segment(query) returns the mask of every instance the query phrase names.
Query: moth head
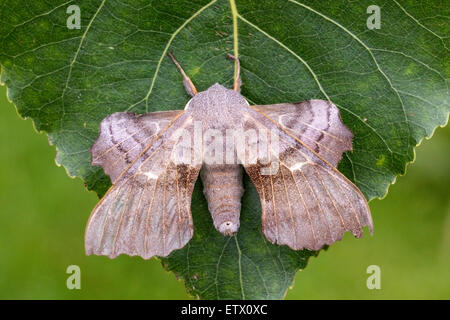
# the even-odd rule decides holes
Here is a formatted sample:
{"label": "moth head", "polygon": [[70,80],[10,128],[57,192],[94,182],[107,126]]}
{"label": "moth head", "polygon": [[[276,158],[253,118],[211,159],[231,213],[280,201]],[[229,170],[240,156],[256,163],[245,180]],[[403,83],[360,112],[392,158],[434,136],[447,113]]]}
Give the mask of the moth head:
{"label": "moth head", "polygon": [[216,83],[208,88],[207,90],[199,92],[189,101],[184,110],[192,110],[193,112],[197,112],[202,115],[212,115],[215,119],[219,115],[223,115],[228,112],[230,116],[235,115],[238,108],[242,106],[245,107],[249,105],[245,98],[238,92],[225,87],[218,83]]}
{"label": "moth head", "polygon": [[226,92],[230,91],[232,89],[229,89],[218,83],[215,83],[206,90],[208,92],[213,92],[217,93]]}

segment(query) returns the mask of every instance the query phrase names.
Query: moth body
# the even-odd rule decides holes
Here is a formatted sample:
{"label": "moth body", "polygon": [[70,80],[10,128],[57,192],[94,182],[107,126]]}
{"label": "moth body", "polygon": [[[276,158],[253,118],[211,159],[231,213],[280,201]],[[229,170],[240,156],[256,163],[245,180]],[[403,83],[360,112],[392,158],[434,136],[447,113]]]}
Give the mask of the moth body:
{"label": "moth body", "polygon": [[[215,163],[203,163],[200,175],[204,188],[204,194],[208,204],[208,208],[213,220],[215,228],[224,235],[233,235],[238,231],[241,206],[241,199],[244,192],[242,177],[242,168],[233,150],[233,159],[232,163],[226,163],[225,154],[225,147],[222,143],[222,156],[215,158]],[[227,130],[236,130],[242,127],[241,109],[249,107],[247,101],[238,92],[226,88],[219,84],[215,84],[205,91],[201,92],[194,96],[188,104],[185,110],[192,115],[192,119],[202,124],[203,134],[206,137],[205,131],[213,129],[223,137],[227,136]],[[211,141],[203,141],[206,145]]]}

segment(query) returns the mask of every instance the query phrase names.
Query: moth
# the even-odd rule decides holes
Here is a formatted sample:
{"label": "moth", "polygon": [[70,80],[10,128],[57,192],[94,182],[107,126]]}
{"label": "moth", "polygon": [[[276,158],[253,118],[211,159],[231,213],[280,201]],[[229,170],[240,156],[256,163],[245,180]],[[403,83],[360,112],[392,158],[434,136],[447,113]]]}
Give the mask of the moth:
{"label": "moth", "polygon": [[[173,56],[168,54],[181,73],[186,90],[192,97],[183,110],[153,112],[140,115],[127,112],[114,113],[101,121],[99,137],[91,148],[92,164],[102,167],[114,184],[94,209],[88,222],[85,238],[86,254],[106,255],[113,258],[121,254],[136,255],[146,259],[156,256],[166,257],[174,250],[184,247],[193,236],[193,222],[191,214],[191,197],[196,180],[200,176],[203,183],[205,195],[215,228],[226,237],[238,232],[243,188],[243,168],[248,174],[260,197],[262,232],[270,242],[288,246],[295,250],[305,249],[318,250],[341,239],[347,230],[357,237],[361,237],[364,225],[373,233],[372,218],[365,198],[358,188],[336,169],[344,151],[352,150],[352,133],[342,122],[338,108],[329,101],[313,100],[296,103],[284,103],[268,105],[250,105],[240,93],[241,78],[239,60],[231,55],[226,56],[234,60],[236,69],[233,90],[216,83],[205,91],[199,92]],[[235,159],[219,162],[221,156]],[[262,133],[248,136],[247,132]],[[230,136],[229,131],[240,132]]]}

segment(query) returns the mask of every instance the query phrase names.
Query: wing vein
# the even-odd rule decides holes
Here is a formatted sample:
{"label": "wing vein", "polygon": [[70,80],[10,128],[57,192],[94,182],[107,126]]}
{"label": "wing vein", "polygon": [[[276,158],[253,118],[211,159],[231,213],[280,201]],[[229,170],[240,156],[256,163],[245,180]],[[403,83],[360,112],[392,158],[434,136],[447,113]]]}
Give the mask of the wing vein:
{"label": "wing vein", "polygon": [[273,215],[276,229],[277,237],[276,237],[278,242],[279,240],[279,230],[277,213],[276,208],[276,204],[274,188],[272,176],[272,172],[271,168],[269,168],[270,172],[270,178],[272,194],[273,208]]}
{"label": "wing vein", "polygon": [[316,167],[314,164],[313,167],[318,176],[323,187],[326,192],[328,197],[331,201],[336,212],[338,213],[340,220],[341,223],[345,230],[345,224],[341,214],[340,213],[336,206],[335,202],[333,198],[330,194],[328,189],[325,185],[324,180],[320,172]]}
{"label": "wing vein", "polygon": [[334,243],[334,240],[331,231],[330,224],[327,218],[323,209],[322,205],[318,199],[316,193],[311,186],[309,180],[303,172],[302,170],[299,170],[302,175],[305,179],[309,188],[311,191],[313,195],[316,200],[316,202],[320,208],[323,218],[326,223],[330,236]]}
{"label": "wing vein", "polygon": [[[148,178],[144,186],[141,191],[141,193],[137,207],[133,217],[133,222],[132,229],[130,235],[131,236],[135,235],[134,230],[135,230],[136,222],[137,219],[135,218],[137,217],[144,193],[144,192],[147,188],[151,179]],[[137,249],[135,245],[135,247],[137,253]],[[156,189],[156,185],[155,183],[155,187]],[[135,237],[134,238],[135,240]]]}
{"label": "wing vein", "polygon": [[[113,200],[115,200],[114,198],[111,202],[111,203],[106,214],[102,225],[102,234],[100,240],[99,238],[98,248],[100,249],[104,238],[106,226],[111,213],[111,209],[113,206]],[[128,181],[128,178],[126,182],[125,180],[122,185],[119,187],[118,192],[122,190],[123,185]],[[131,184],[127,194],[127,199],[129,195],[128,194],[129,193],[131,189]]]}
{"label": "wing vein", "polygon": [[178,224],[177,228],[178,230],[179,246],[183,245],[182,244],[181,233],[181,225],[182,221],[181,216],[180,194],[179,186],[178,171],[178,167],[179,166],[175,165],[175,176],[176,180],[177,198]]}
{"label": "wing vein", "polygon": [[281,159],[280,161],[284,167],[285,166],[288,170],[289,171],[296,186],[297,191],[302,201],[303,206],[304,206],[307,213],[310,226],[315,244],[319,244],[318,243],[315,233],[313,224],[311,219],[311,215],[301,192],[298,185],[297,181],[296,181],[292,171],[289,170],[289,168],[287,168],[284,163],[281,162]]}
{"label": "wing vein", "polygon": [[350,204],[353,210],[354,214],[359,226],[360,230],[362,230],[362,225],[360,221],[356,210],[353,205],[353,204],[348,197],[346,193],[341,187],[337,180],[335,179],[337,178],[332,175],[331,175],[333,179],[336,183],[336,184],[341,191],[345,196]]}
{"label": "wing vein", "polygon": [[144,238],[144,255],[147,254],[148,249],[149,225],[149,214],[153,206],[154,201],[156,192],[157,186],[160,176],[159,174],[158,176],[155,180],[155,184],[151,199],[148,210],[147,209],[145,221]]}
{"label": "wing vein", "polygon": [[116,233],[114,237],[113,244],[111,250],[111,254],[113,255],[115,254],[115,250],[117,237],[121,227],[123,217],[129,202],[131,197],[132,189],[132,184],[130,181],[130,188],[127,194],[127,199],[123,208],[121,212],[117,229]]}
{"label": "wing vein", "polygon": [[291,206],[287,189],[285,178],[281,168],[280,169],[280,170],[282,178],[286,196],[288,204],[289,211],[292,224],[292,230],[294,238],[294,242],[297,246],[297,242],[296,225],[295,220],[294,220]]}
{"label": "wing vein", "polygon": [[167,171],[170,164],[170,160],[167,166],[166,167],[166,171],[164,172],[164,176],[163,195],[162,218],[162,231],[163,249],[162,251],[165,256],[166,254],[166,240],[167,242],[166,235],[166,231],[167,233],[166,227],[166,223],[167,205],[166,200],[167,202],[166,196],[167,198],[167,181],[168,175]]}

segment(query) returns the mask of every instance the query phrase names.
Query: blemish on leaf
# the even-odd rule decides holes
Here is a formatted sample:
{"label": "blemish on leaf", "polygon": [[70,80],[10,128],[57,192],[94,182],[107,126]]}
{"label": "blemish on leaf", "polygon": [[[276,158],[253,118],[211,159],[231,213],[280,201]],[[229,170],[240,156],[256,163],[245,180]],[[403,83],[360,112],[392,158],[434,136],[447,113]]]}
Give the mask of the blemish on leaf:
{"label": "blemish on leaf", "polygon": [[382,166],[384,164],[385,160],[385,155],[381,155],[377,161],[376,164],[378,166]]}
{"label": "blemish on leaf", "polygon": [[195,67],[197,68],[192,69],[190,73],[192,74],[190,75],[194,75],[200,72],[200,67]]}
{"label": "blemish on leaf", "polygon": [[417,70],[417,66],[414,64],[409,64],[409,66],[405,69],[404,74],[409,76],[414,74],[417,73],[416,68]]}

